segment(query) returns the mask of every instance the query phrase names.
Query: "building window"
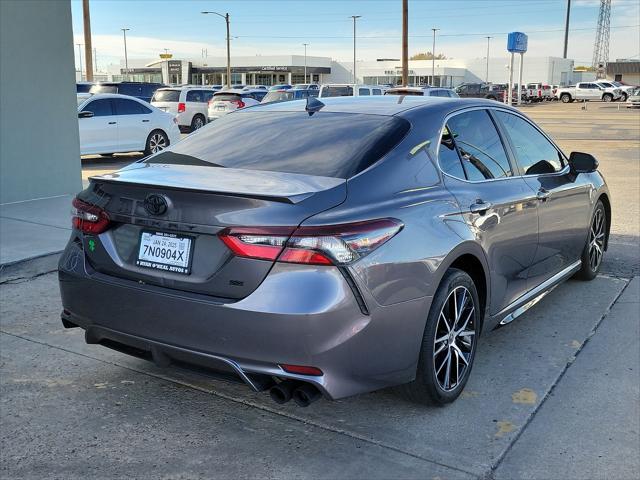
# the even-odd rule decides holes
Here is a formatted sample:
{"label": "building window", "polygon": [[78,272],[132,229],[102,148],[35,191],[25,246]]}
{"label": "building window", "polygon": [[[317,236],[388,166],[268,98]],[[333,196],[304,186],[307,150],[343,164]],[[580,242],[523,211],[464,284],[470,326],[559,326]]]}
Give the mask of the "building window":
{"label": "building window", "polygon": [[241,84],[242,82],[242,74],[240,73],[231,73],[231,84]]}
{"label": "building window", "polygon": [[615,74],[614,81],[621,82],[622,80],[622,74]]}

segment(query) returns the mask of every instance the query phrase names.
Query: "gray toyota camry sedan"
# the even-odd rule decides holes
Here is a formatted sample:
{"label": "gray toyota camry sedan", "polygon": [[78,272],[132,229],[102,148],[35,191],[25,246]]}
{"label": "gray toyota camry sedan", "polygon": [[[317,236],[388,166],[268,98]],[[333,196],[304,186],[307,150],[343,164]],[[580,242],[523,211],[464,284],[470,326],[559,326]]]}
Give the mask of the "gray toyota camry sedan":
{"label": "gray toyota camry sedan", "polygon": [[243,109],[217,120],[169,148],[111,174],[92,177],[89,186],[75,197],[72,235],[59,264],[63,326],[84,328],[86,340],[166,366],[172,365],[243,382],[256,391],[268,390],[273,400],[306,406],[319,398],[336,399],[393,385],[415,402],[445,404],[458,398],[472,371],[479,335],[515,319],[559,283],[574,275],[589,280],[597,275],[607,246],[611,213],[610,197],[596,160],[587,153],[564,154],[540,128],[519,111],[492,101],[404,96],[287,101]]}

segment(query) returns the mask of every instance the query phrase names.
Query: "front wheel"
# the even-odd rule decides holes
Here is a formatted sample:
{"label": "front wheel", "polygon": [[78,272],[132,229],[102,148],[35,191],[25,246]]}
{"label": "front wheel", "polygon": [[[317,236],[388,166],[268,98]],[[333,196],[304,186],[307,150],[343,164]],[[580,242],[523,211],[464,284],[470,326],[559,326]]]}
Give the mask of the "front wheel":
{"label": "front wheel", "polygon": [[607,226],[607,218],[606,210],[601,200],[599,200],[596,205],[592,218],[587,242],[583,250],[581,258],[581,267],[576,276],[584,280],[593,280],[597,275],[600,270],[605,249]]}
{"label": "front wheel", "polygon": [[474,282],[467,273],[457,269],[450,269],[445,275],[433,299],[425,327],[415,381],[399,387],[404,396],[417,403],[441,405],[453,402],[461,394],[470,375],[475,355],[477,338],[480,332],[481,311],[477,292]]}
{"label": "front wheel", "polygon": [[610,94],[607,93],[603,95],[602,100],[605,102],[611,102],[613,100],[613,96]]}
{"label": "front wheel", "polygon": [[628,98],[628,94],[623,92],[620,99],[621,102],[626,102]]}
{"label": "front wheel", "polygon": [[169,146],[169,140],[165,132],[161,130],[154,130],[148,136],[144,153],[147,155],[153,154],[165,149]]}
{"label": "front wheel", "polygon": [[560,96],[560,101],[561,99],[562,103],[570,103],[571,101],[571,97],[570,95],[565,93]]}

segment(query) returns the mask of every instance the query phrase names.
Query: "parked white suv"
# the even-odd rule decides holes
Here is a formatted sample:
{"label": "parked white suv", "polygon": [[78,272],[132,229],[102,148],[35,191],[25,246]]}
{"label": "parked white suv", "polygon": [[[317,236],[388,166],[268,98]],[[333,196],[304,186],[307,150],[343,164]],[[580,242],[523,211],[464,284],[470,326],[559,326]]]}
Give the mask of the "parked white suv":
{"label": "parked white suv", "polygon": [[323,84],[320,88],[319,97],[322,98],[330,97],[353,96],[383,95],[385,90],[382,86],[373,86],[358,84]]}
{"label": "parked white suv", "polygon": [[211,121],[236,110],[251,106],[258,105],[262,99],[269,91],[261,89],[250,90],[238,89],[230,89],[220,91],[215,93],[209,102],[208,107],[208,119]]}
{"label": "parked white suv", "polygon": [[208,103],[218,89],[212,87],[202,86],[185,86],[181,87],[160,88],[156,90],[151,100],[151,104],[159,109],[175,115],[181,131],[188,132],[196,130],[206,124],[208,116],[207,112],[208,108]]}

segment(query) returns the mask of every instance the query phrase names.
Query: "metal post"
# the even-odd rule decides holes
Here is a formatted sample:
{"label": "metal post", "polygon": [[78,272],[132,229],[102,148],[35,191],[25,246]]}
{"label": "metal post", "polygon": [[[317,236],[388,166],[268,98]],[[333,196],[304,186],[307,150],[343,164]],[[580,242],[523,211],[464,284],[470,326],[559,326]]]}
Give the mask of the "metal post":
{"label": "metal post", "polygon": [[94,71],[97,76],[98,71],[97,58],[97,50],[94,46],[93,53],[93,59]]}
{"label": "metal post", "polygon": [[306,43],[303,43],[304,47],[304,79],[303,83],[307,83],[307,46],[310,44]]}
{"label": "metal post", "polygon": [[519,77],[517,93],[517,106],[521,105],[522,82],[523,72],[523,61],[524,53],[520,53],[519,68]]}
{"label": "metal post", "polygon": [[402,5],[402,86],[408,86],[408,0],[403,0]]}
{"label": "metal post", "polygon": [[358,15],[352,15],[351,17],[353,20],[353,83],[355,84],[357,83],[356,68],[356,20],[362,16]]}
{"label": "metal post", "polygon": [[125,77],[127,81],[129,78],[128,60],[127,49],[126,35],[126,31],[131,30],[128,28],[122,28],[123,34],[124,44],[125,64]]}
{"label": "metal post", "polygon": [[230,50],[230,22],[229,13],[226,13],[225,16],[227,36],[226,42],[227,44],[227,88],[230,89],[231,87],[231,73]]}
{"label": "metal post", "polygon": [[89,0],[83,0],[83,26],[86,68],[85,67],[87,81],[93,81],[93,53],[91,35],[90,17],[89,4]]}
{"label": "metal post", "polygon": [[435,28],[432,28],[433,33],[433,37],[432,58],[432,74],[431,85],[435,87],[435,53],[436,35],[436,31],[440,30],[439,29]]}
{"label": "metal post", "polygon": [[567,0],[567,6],[566,19],[565,28],[564,45],[563,58],[567,59],[568,39],[569,30],[570,14],[571,0]]}
{"label": "metal post", "polygon": [[80,44],[76,44],[78,48],[79,62],[80,77],[80,81],[84,80],[83,79],[82,75],[82,61],[81,48],[82,44],[78,43]]}
{"label": "metal post", "polygon": [[486,71],[485,82],[489,84],[489,64],[490,46],[490,42],[491,36],[487,36],[487,47],[486,66]]}
{"label": "metal post", "polygon": [[511,97],[513,89],[513,77],[514,57],[514,53],[511,53],[509,73],[509,85],[507,95],[507,105],[511,105],[512,103],[512,99]]}

